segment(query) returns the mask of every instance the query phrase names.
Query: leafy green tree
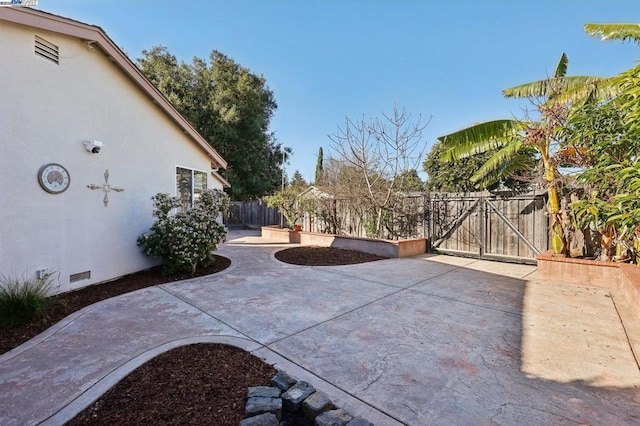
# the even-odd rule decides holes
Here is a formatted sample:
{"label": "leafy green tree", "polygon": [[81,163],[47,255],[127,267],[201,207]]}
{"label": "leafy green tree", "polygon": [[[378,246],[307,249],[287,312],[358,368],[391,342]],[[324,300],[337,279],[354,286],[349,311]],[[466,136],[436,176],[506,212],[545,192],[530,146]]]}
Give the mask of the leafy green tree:
{"label": "leafy green tree", "polygon": [[423,164],[423,169],[428,175],[425,187],[426,191],[443,192],[471,192],[477,190],[477,184],[471,181],[471,178],[474,174],[489,158],[488,154],[484,153],[460,159],[453,164],[442,162],[440,158],[446,149],[441,141],[435,143]]}
{"label": "leafy green tree", "polygon": [[323,149],[321,146],[318,151],[317,158],[317,162],[315,172],[315,180],[314,185],[319,186],[323,184],[324,177],[323,160]]}
{"label": "leafy green tree", "polygon": [[568,248],[562,225],[559,190],[561,176],[558,167],[558,160],[555,156],[558,144],[562,145],[565,141],[566,136],[563,131],[571,100],[593,96],[599,83],[604,82],[603,78],[587,76],[567,76],[568,57],[563,53],[551,77],[503,90],[504,97],[528,98],[534,100],[539,116],[537,120],[524,120],[506,119],[481,123],[439,138],[447,149],[440,158],[444,161],[453,162],[460,159],[487,152],[492,149],[497,150],[474,174],[470,180],[483,187],[487,187],[516,171],[529,170],[534,166],[531,161],[530,151],[535,149],[548,195],[548,208],[551,231],[551,243],[554,254],[566,255]]}
{"label": "leafy green tree", "polygon": [[296,188],[303,188],[308,186],[308,184],[302,175],[299,170],[295,170],[292,178],[290,182],[290,186]]}
{"label": "leafy green tree", "polygon": [[[625,259],[628,248],[638,264],[640,251],[640,92],[638,84],[640,80],[640,65],[608,80],[617,96],[606,102],[591,98],[572,109],[567,125],[567,132],[570,136],[570,150],[582,158],[584,170],[576,177],[585,189],[584,197],[571,204],[578,226],[589,227],[599,232],[601,236],[601,260],[610,260],[614,244],[617,260]],[[634,40],[640,43],[640,24],[588,24],[584,27],[590,35],[598,36],[605,40]]]}
{"label": "leafy green tree", "polygon": [[195,57],[191,64],[179,63],[166,47],[157,46],[149,50],[142,50],[143,57],[138,59],[137,65],[145,75],[198,131],[229,163],[228,169],[220,173],[231,183],[230,196],[239,200],[258,198],[280,187],[281,183],[281,168],[291,150],[278,143],[269,129],[270,120],[277,106],[273,94],[266,84],[264,77],[255,74],[218,51],[213,50],[208,61]]}
{"label": "leafy green tree", "polygon": [[442,142],[437,141],[432,148],[423,164],[423,170],[429,174],[424,188],[428,191],[439,192],[471,192],[483,189],[492,190],[499,188],[518,190],[529,188],[536,177],[532,172],[535,162],[535,154],[532,149],[522,154],[530,156],[531,167],[513,172],[508,176],[503,177],[497,182],[482,187],[470,179],[497,150],[493,150],[459,159],[453,163],[441,161],[441,157],[446,150]]}
{"label": "leafy green tree", "polygon": [[418,174],[417,170],[412,168],[408,170],[401,172],[397,178],[397,182],[396,187],[401,191],[423,191],[425,185]]}

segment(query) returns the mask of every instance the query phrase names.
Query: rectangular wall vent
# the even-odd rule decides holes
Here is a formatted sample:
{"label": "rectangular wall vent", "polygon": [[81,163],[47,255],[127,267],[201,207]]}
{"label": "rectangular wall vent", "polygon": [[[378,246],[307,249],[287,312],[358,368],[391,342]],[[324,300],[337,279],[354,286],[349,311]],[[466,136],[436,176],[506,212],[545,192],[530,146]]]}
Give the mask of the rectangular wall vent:
{"label": "rectangular wall vent", "polygon": [[91,271],[87,271],[83,272],[70,275],[70,283],[76,282],[82,280],[91,278]]}
{"label": "rectangular wall vent", "polygon": [[35,54],[39,56],[43,57],[59,65],[59,47],[41,38],[36,35],[35,38]]}

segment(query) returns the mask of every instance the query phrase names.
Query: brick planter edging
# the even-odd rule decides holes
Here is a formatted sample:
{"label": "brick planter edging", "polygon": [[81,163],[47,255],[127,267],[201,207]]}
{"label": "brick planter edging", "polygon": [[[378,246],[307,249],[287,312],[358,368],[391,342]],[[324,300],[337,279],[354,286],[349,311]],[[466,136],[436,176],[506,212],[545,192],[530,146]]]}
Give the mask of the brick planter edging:
{"label": "brick planter edging", "polygon": [[549,250],[536,257],[538,264],[537,275],[540,280],[554,281],[613,290],[621,291],[638,318],[640,318],[640,266],[625,263],[607,262],[585,259],[562,257],[554,257],[551,250]]}
{"label": "brick planter edging", "polygon": [[355,418],[347,412],[335,406],[331,400],[323,393],[318,391],[307,382],[295,380],[285,372],[280,370],[271,380],[269,386],[250,387],[247,392],[247,400],[245,408],[245,419],[241,420],[240,426],[262,426],[305,425],[327,426],[331,425],[352,426],[373,426],[372,423],[362,418]]}
{"label": "brick planter edging", "polygon": [[262,228],[262,237],[274,241],[285,243],[298,243],[304,245],[309,245],[325,247],[332,247],[358,251],[391,258],[399,258],[413,256],[427,252],[427,238],[421,238],[398,240],[387,240],[356,237],[300,231],[293,231],[276,226],[266,226]]}

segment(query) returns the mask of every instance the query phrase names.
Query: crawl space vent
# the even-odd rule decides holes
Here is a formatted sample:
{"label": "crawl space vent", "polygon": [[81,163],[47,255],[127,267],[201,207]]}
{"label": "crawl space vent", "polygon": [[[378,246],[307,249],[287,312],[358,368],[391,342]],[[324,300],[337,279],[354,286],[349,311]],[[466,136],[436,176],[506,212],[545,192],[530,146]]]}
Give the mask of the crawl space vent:
{"label": "crawl space vent", "polygon": [[43,57],[55,63],[55,64],[59,64],[59,47],[37,36],[35,36],[35,54],[39,56]]}
{"label": "crawl space vent", "polygon": [[70,275],[70,281],[71,283],[86,279],[90,279],[91,277],[91,271],[86,271],[84,272],[78,273]]}

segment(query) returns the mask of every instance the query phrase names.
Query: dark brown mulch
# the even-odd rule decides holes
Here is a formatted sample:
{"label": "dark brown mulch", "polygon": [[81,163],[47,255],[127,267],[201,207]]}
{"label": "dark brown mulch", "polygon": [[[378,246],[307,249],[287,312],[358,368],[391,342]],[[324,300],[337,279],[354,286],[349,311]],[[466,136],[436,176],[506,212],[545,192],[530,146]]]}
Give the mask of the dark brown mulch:
{"label": "dark brown mulch", "polygon": [[254,356],[238,348],[216,344],[195,344],[174,349],[158,356],[137,369],[121,381],[93,404],[75,417],[68,425],[123,425],[127,424],[170,425],[238,425],[243,417],[246,393],[249,386],[266,386],[275,374],[275,369]]}
{"label": "dark brown mulch", "polygon": [[[275,373],[274,369],[257,358],[239,349],[225,345],[197,344],[171,350],[153,359],[133,372],[76,417],[70,424],[75,425],[151,424],[164,425],[201,424],[214,425],[237,425],[244,414],[244,403],[247,387],[265,385]],[[66,316],[81,308],[104,299],[149,286],[192,277],[193,276],[164,276],[158,268],[130,275],[111,282],[89,287],[57,297],[59,303],[53,304],[46,317],[10,330],[0,330],[0,354],[8,351],[33,337]],[[346,265],[384,259],[383,257],[348,250],[312,247],[298,247],[278,252],[275,257],[284,262],[312,266]],[[199,269],[196,276],[207,275],[226,269],[231,263],[227,258],[216,256],[216,260],[212,267]]]}
{"label": "dark brown mulch", "polygon": [[196,275],[184,274],[167,276],[162,273],[161,267],[157,267],[144,271],[128,275],[110,282],[86,287],[76,291],[61,294],[52,298],[45,317],[37,318],[29,322],[10,329],[0,329],[0,354],[7,352],[39,334],[68,315],[84,307],[102,300],[143,288],[168,282],[212,274],[230,267],[231,261],[224,257],[215,255],[215,260],[212,265],[198,268]]}
{"label": "dark brown mulch", "polygon": [[362,263],[386,259],[386,257],[350,250],[331,248],[333,247],[321,247],[309,246],[307,247],[299,247],[281,250],[275,254],[275,258],[285,263],[308,266],[335,266]]}

